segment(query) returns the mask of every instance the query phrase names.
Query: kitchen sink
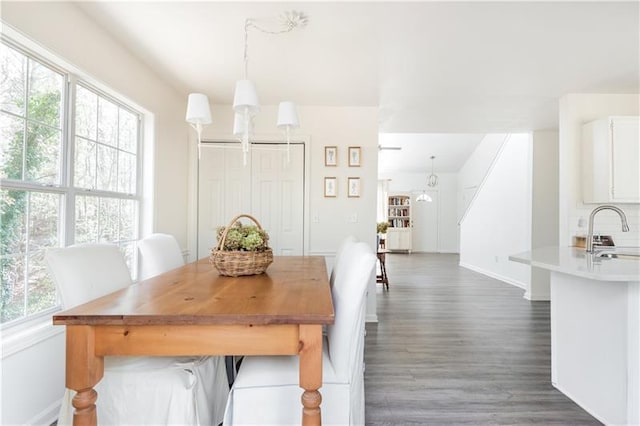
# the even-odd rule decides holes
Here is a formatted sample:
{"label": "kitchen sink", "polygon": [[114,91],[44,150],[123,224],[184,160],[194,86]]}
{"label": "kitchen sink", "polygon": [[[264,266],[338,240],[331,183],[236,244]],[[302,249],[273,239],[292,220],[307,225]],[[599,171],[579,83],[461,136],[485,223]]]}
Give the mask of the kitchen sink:
{"label": "kitchen sink", "polygon": [[604,249],[598,250],[595,254],[596,257],[607,258],[630,259],[633,260],[640,260],[640,247],[610,247]]}

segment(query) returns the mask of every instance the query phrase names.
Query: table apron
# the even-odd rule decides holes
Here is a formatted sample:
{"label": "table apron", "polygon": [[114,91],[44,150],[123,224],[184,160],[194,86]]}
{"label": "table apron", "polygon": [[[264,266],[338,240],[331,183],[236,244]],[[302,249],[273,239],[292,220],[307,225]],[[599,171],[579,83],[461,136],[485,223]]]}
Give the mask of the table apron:
{"label": "table apron", "polygon": [[95,356],[120,355],[176,356],[201,355],[298,355],[302,349],[302,343],[300,339],[300,324],[272,324],[270,325],[100,325],[92,326],[95,332]]}

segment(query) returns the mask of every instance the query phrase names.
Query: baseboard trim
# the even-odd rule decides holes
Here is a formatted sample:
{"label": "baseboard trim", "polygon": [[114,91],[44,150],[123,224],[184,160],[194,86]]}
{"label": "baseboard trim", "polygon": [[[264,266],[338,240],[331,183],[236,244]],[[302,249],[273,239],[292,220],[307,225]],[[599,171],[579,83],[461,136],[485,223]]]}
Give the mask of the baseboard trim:
{"label": "baseboard trim", "polygon": [[526,291],[524,295],[524,299],[531,301],[550,301],[550,294],[545,294],[541,295],[537,294],[532,296],[532,294],[530,291]]}
{"label": "baseboard trim", "polygon": [[578,399],[574,397],[560,386],[556,383],[551,382],[553,386],[579,406],[589,414],[599,421],[604,424],[610,424],[604,419],[597,415]]}
{"label": "baseboard trim", "polygon": [[368,323],[377,323],[378,321],[378,319],[377,314],[367,314],[365,320]]}
{"label": "baseboard trim", "polygon": [[506,283],[514,286],[526,291],[526,284],[508,277],[503,276],[476,266],[462,262],[459,262],[459,266],[460,266],[473,271],[479,273]]}

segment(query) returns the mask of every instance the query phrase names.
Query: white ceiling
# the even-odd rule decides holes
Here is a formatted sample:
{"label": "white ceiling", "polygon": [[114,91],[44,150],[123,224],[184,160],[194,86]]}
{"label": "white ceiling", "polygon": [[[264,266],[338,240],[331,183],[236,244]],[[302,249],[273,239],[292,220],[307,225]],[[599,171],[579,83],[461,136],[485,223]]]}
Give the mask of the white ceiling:
{"label": "white ceiling", "polygon": [[[303,105],[330,106],[378,106],[380,133],[438,134],[420,140],[442,144],[447,137],[470,141],[483,133],[558,128],[558,99],[566,93],[638,93],[640,89],[640,2],[480,2],[285,2],[113,2],[78,2],[78,6],[185,96],[194,91],[207,93],[213,104],[231,104],[235,81],[241,77],[245,18],[274,18],[286,10],[301,10],[310,17],[307,28],[277,37],[249,30],[249,76],[256,84],[262,104],[274,104],[287,98]],[[459,138],[448,133],[468,133]]]}
{"label": "white ceiling", "polygon": [[[399,170],[406,173],[422,173],[426,175],[433,169],[437,173],[454,173],[460,170],[469,155],[483,138],[484,134],[439,134],[435,133],[421,134],[387,134],[380,134],[379,142],[382,147],[401,147],[403,150],[380,150],[378,161],[378,174],[380,178],[392,178],[394,173]],[[429,157],[435,156],[433,163]]]}

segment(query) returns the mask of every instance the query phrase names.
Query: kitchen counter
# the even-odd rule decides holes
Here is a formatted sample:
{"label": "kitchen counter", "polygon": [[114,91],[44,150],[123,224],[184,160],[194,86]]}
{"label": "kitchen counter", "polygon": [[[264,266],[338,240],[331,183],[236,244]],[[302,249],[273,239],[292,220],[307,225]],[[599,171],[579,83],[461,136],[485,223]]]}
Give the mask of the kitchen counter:
{"label": "kitchen counter", "polygon": [[604,251],[614,251],[622,256],[617,258],[599,257],[576,247],[546,247],[508,256],[511,261],[523,263],[550,271],[551,373],[551,382],[559,390],[604,424],[640,424],[640,258],[633,249],[608,248]]}
{"label": "kitchen counter", "polygon": [[604,281],[614,281],[619,282],[640,281],[640,259],[597,257],[593,254],[587,253],[584,248],[551,246],[537,249],[527,252],[520,253],[509,256],[509,260],[553,271],[590,279]]}

